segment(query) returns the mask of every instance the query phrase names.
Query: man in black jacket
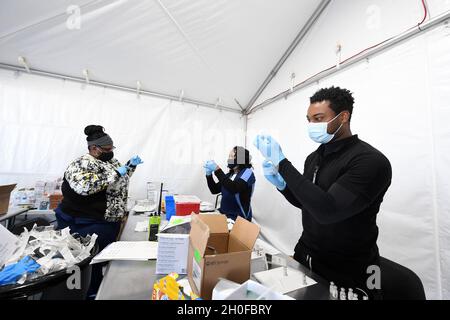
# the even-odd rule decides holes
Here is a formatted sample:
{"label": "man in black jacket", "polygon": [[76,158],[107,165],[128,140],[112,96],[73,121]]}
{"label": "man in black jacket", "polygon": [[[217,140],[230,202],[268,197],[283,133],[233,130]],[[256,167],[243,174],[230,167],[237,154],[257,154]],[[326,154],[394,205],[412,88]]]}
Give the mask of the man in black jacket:
{"label": "man in black jacket", "polygon": [[351,288],[361,296],[363,291],[372,299],[380,299],[382,291],[376,278],[371,277],[373,270],[379,270],[379,253],[377,245],[378,230],[376,219],[384,195],[390,185],[392,173],[389,160],[379,151],[352,134],[350,124],[354,101],[350,91],[337,87],[333,87],[320,90],[311,97],[307,114],[308,130],[311,139],[322,145],[307,157],[302,175],[284,155],[279,144],[271,136],[258,136],[255,141],[255,145],[266,159],[263,164],[264,176],[277,188],[290,203],[302,210],[303,232],[295,248],[294,259],[306,266],[329,281],[335,283],[338,287],[347,289]]}

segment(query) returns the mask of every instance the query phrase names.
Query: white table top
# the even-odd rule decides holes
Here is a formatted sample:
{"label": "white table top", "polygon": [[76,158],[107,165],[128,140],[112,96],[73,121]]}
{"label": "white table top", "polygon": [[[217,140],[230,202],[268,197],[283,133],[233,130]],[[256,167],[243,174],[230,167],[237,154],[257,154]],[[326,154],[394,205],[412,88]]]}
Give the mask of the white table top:
{"label": "white table top", "polygon": [[0,221],[4,221],[9,219],[18,215],[26,212],[30,210],[32,208],[22,207],[16,207],[12,208],[9,208],[8,212],[6,214],[2,215],[0,215]]}

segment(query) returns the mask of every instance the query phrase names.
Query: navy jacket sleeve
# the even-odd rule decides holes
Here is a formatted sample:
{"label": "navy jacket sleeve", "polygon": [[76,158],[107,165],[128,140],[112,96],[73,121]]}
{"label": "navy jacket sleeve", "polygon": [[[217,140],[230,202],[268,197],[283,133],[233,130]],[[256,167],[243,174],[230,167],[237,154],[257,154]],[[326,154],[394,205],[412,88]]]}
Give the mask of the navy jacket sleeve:
{"label": "navy jacket sleeve", "polygon": [[219,180],[219,183],[225,188],[232,193],[241,193],[246,192],[248,188],[247,184],[244,180],[240,179],[231,180],[221,169],[215,170],[215,174]]}
{"label": "navy jacket sleeve", "polygon": [[215,194],[219,194],[221,191],[221,186],[220,182],[216,183],[212,175],[208,175],[210,176],[206,176],[207,182],[208,187],[211,193],[215,195]]}
{"label": "navy jacket sleeve", "polygon": [[382,154],[372,153],[359,155],[350,161],[347,169],[328,190],[324,190],[306,178],[286,159],[280,162],[279,167],[279,172],[286,182],[288,190],[284,194],[295,198],[301,206],[305,209],[321,224],[330,224],[342,221],[359,213],[370,205],[390,185],[392,172],[389,161]]}

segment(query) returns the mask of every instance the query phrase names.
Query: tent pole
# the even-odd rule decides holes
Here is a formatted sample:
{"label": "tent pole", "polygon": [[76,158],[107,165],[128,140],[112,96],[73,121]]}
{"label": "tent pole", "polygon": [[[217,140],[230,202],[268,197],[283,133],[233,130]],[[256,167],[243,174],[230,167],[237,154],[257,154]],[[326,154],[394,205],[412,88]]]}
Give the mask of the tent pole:
{"label": "tent pole", "polygon": [[420,25],[420,28],[415,28],[404,33],[369,51],[367,53],[350,60],[340,65],[339,70],[335,67],[329,70],[307,80],[295,86],[292,91],[289,89],[280,93],[277,95],[264,101],[253,108],[247,110],[247,114],[251,114],[264,107],[286,97],[293,92],[297,91],[306,87],[313,83],[314,83],[341,71],[361,61],[368,59],[393,47],[411,38],[420,34],[425,31],[433,28],[450,19],[450,11],[448,11]]}
{"label": "tent pole", "polygon": [[331,1],[332,0],[322,0],[314,12],[300,31],[294,40],[272,70],[271,71],[257,91],[248,103],[244,110],[244,112],[250,109],[271,81],[275,76],[282,66],[302,40],[304,38]]}
{"label": "tent pole", "polygon": [[247,135],[248,131],[247,133],[248,127],[248,116],[247,114],[243,114],[244,120],[244,146],[247,150],[248,149],[247,140]]}
{"label": "tent pole", "polygon": [[[220,110],[242,114],[242,110],[238,110],[233,108],[221,105],[212,103],[205,102],[193,99],[183,98],[183,102],[204,107]],[[85,78],[81,78],[69,76],[61,74],[55,73],[34,69],[30,69],[30,74],[54,78],[67,80],[80,83],[84,83],[86,82]],[[99,81],[90,80],[88,85],[92,85],[109,88],[120,90],[128,92],[136,93],[136,88],[127,87]],[[167,94],[161,93],[145,90],[140,90],[140,94],[174,101],[178,101],[180,97]],[[0,63],[0,69],[4,69],[14,71],[22,72],[26,72],[25,68],[13,65],[2,63]]]}

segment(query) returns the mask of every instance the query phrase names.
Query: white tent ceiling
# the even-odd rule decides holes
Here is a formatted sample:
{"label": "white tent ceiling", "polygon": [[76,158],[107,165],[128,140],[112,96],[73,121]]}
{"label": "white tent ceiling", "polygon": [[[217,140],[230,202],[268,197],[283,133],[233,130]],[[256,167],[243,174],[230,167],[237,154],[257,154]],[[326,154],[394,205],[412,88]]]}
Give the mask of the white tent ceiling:
{"label": "white tent ceiling", "polygon": [[[19,65],[17,56],[24,56],[32,69],[40,70],[75,77],[83,77],[82,70],[88,69],[91,80],[134,88],[139,80],[144,90],[178,96],[184,90],[184,97],[215,104],[219,101],[221,105],[240,110],[240,106],[245,107],[275,65],[320,4],[321,0],[263,0],[165,0],[143,1],[115,0],[48,0],[44,1],[28,0],[2,0],[0,6],[0,64]],[[77,16],[67,9],[72,5],[79,6],[81,14],[80,29],[74,28],[73,18]]]}

